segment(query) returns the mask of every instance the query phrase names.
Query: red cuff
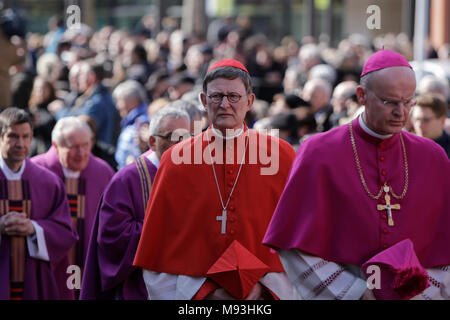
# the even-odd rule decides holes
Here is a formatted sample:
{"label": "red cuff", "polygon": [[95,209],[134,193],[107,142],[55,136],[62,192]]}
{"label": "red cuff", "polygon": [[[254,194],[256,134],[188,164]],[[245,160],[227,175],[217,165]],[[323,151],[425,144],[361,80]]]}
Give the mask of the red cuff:
{"label": "red cuff", "polygon": [[215,282],[207,278],[203,284],[194,296],[193,296],[192,300],[204,300],[206,297],[217,289],[220,288]]}

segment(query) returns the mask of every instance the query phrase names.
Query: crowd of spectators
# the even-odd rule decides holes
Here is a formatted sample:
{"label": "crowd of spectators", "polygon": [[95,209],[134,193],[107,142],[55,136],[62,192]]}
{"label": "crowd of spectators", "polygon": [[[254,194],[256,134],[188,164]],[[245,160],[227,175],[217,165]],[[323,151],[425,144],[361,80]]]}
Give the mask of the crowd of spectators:
{"label": "crowd of spectators", "polygon": [[[9,39],[2,35],[9,58],[11,46],[15,47],[21,59],[10,58],[4,68],[0,65],[0,74],[6,68],[11,76],[10,99],[3,102],[28,110],[34,118],[34,138],[31,156],[45,152],[51,144],[51,132],[56,120],[66,116],[80,116],[94,128],[96,142],[93,152],[104,159],[118,170],[148,149],[148,123],[152,114],[172,101],[179,99],[188,100],[197,106],[199,114],[203,113],[204,127],[208,125],[203,108],[198,98],[205,73],[211,63],[221,58],[232,58],[242,61],[251,74],[256,101],[246,117],[248,127],[274,132],[297,148],[308,136],[347,123],[363,110],[356,99],[356,89],[363,64],[370,54],[382,48],[398,51],[412,61],[412,43],[405,34],[390,34],[370,40],[365,36],[353,34],[340,41],[336,47],[308,36],[297,42],[293,36],[285,36],[280,43],[274,44],[263,34],[252,28],[251,20],[246,17],[216,19],[210,24],[206,36],[183,34],[178,20],[170,17],[164,18],[162,30],[156,33],[152,28],[155,23],[141,23],[139,27],[128,30],[107,26],[94,30],[83,24],[81,28],[67,30],[62,19],[55,17],[50,20],[48,34],[28,33],[25,38],[13,37]],[[442,104],[448,109],[426,115],[438,118],[442,128],[449,128],[448,107],[450,99],[449,80],[428,75],[417,84],[418,96],[434,94],[437,98],[417,99],[425,104]],[[437,48],[429,47],[428,57],[448,61],[450,57],[450,44]],[[424,122],[423,113],[416,112],[418,116],[414,119],[413,112],[409,129],[425,136],[419,122]],[[435,140],[438,133],[445,134],[445,129],[428,137]],[[151,22],[152,17],[145,16],[142,21]]]}

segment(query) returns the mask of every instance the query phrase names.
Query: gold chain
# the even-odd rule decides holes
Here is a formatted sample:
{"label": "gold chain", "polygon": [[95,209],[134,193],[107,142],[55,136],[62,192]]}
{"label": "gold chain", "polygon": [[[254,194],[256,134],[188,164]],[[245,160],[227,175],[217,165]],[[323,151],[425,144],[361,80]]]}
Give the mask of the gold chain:
{"label": "gold chain", "polygon": [[[352,122],[350,122],[349,125],[350,130],[351,142],[354,154],[355,161],[362,184],[366,192],[370,198],[377,200],[379,199],[383,191],[384,186],[381,187],[377,195],[373,195],[368,188],[365,180],[363,174],[358,155],[355,141],[352,128]],[[400,133],[400,139],[402,147],[404,160],[405,174],[405,179],[403,191],[401,195],[399,196],[394,193],[393,189],[389,185],[389,190],[394,198],[399,200],[404,198],[407,192],[408,186],[408,165],[405,145],[403,140],[402,133]]]}

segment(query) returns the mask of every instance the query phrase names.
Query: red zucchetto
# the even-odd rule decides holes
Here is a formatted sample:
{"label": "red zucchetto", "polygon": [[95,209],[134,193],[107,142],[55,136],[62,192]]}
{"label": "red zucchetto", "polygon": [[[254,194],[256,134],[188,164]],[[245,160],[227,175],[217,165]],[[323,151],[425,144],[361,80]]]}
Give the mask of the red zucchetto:
{"label": "red zucchetto", "polygon": [[234,67],[242,70],[246,72],[247,73],[249,73],[245,66],[240,62],[234,59],[224,59],[217,62],[210,67],[207,72],[208,73],[213,70],[220,67]]}

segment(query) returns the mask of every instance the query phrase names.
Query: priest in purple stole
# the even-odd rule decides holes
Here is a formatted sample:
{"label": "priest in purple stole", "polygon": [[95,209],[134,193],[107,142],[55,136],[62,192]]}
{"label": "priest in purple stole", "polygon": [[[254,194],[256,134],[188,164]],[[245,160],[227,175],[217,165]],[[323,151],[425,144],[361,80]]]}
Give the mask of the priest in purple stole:
{"label": "priest in purple stole", "polygon": [[113,170],[105,161],[92,155],[90,151],[91,147],[91,130],[85,122],[75,117],[67,117],[59,120],[52,131],[52,147],[44,154],[36,156],[31,159],[34,163],[38,164],[48,169],[57,175],[65,184],[73,225],[77,230],[79,237],[77,244],[71,251],[71,264],[76,265],[83,269],[90,236],[95,217],[97,206],[104,190],[114,174]]}
{"label": "priest in purple stole", "polygon": [[89,246],[83,279],[80,299],[91,300],[106,300],[115,299],[136,300],[147,299],[148,295],[142,276],[142,270],[133,267],[133,261],[141,235],[145,211],[153,180],[154,180],[161,156],[165,151],[185,137],[180,132],[189,134],[189,126],[190,122],[188,114],[184,111],[167,106],[153,115],[150,124],[150,146],[153,151],[146,152],[133,163],[126,166],[117,172],[106,189],[99,206]]}
{"label": "priest in purple stole", "polygon": [[32,136],[32,124],[29,116],[25,111],[15,108],[7,108],[0,115],[0,272],[0,299],[4,300],[43,299],[73,299],[73,292],[68,289],[66,268],[68,264],[69,250],[76,243],[77,235],[71,224],[69,208],[63,184],[58,177],[46,169],[36,165],[26,158],[29,152]]}
{"label": "priest in purple stole", "polygon": [[[281,260],[291,281],[304,299],[435,299],[449,298],[447,290],[450,286],[450,210],[450,163],[443,149],[434,142],[411,134],[403,130],[414,102],[416,84],[414,72],[406,59],[395,51],[381,50],[370,57],[365,64],[357,92],[358,101],[365,106],[365,111],[350,123],[307,139],[299,149],[286,186],[263,241],[267,245],[279,250]],[[371,282],[376,276],[380,281]]]}

